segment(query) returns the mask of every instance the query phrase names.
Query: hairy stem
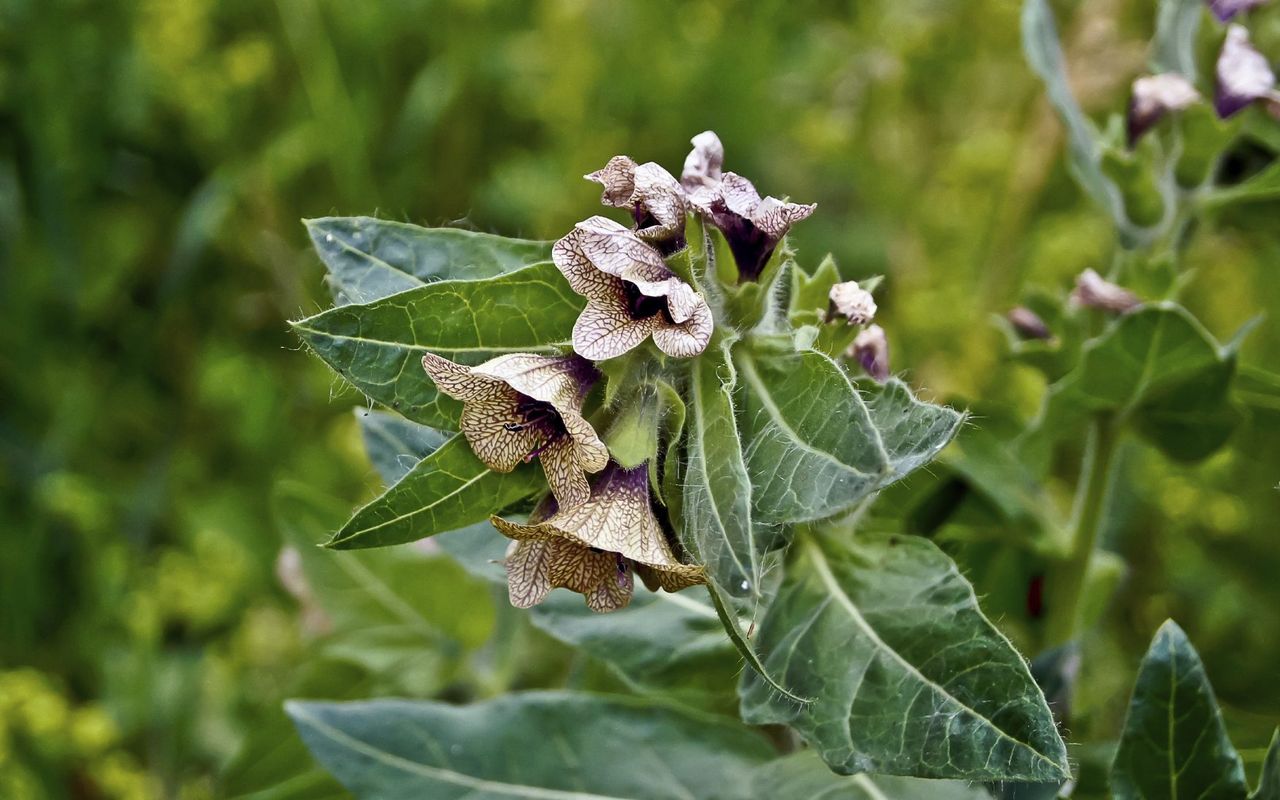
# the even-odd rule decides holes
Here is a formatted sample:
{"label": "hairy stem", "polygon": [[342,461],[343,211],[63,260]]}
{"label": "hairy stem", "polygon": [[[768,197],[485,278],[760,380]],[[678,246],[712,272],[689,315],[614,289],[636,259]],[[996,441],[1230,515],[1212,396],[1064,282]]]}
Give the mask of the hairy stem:
{"label": "hairy stem", "polygon": [[1071,548],[1066,559],[1050,576],[1047,584],[1049,616],[1045,633],[1045,648],[1061,645],[1077,637],[1081,625],[1083,590],[1105,514],[1112,477],[1112,469],[1118,434],[1117,421],[1108,414],[1096,418],[1090,428],[1072,520]]}

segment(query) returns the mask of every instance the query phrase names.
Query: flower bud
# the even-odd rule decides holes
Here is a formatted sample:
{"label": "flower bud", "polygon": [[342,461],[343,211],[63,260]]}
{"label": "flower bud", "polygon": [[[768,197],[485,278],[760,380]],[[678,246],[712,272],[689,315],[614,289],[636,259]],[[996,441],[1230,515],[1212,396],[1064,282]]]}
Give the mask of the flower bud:
{"label": "flower bud", "polygon": [[1039,316],[1029,309],[1023,306],[1018,306],[1009,310],[1005,316],[1019,336],[1024,339],[1048,340],[1053,338],[1052,333],[1046,324]]}
{"label": "flower bud", "polygon": [[845,353],[846,357],[857,361],[868,375],[881,384],[889,378],[889,358],[887,338],[883,329],[878,325],[872,324],[858,334],[850,348]]}
{"label": "flower bud", "polygon": [[844,317],[849,325],[863,325],[869,323],[874,317],[877,311],[877,306],[871,293],[861,288],[855,280],[833,284],[829,292],[829,305],[827,315],[828,322],[838,316]]}
{"label": "flower bud", "polygon": [[1070,297],[1071,302],[1076,306],[1099,309],[1117,313],[1124,313],[1137,307],[1141,302],[1137,295],[1103,278],[1094,270],[1088,268],[1077,277],[1076,286]]}

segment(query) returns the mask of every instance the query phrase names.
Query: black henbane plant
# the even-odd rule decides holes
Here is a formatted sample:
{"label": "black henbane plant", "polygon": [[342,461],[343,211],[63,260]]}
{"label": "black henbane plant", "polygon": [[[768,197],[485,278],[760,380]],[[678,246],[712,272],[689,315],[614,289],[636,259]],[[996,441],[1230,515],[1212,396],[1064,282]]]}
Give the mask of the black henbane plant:
{"label": "black henbane plant", "polygon": [[[747,797],[767,786],[772,798],[836,780],[813,754],[836,772],[987,781],[1057,781],[1067,776],[1066,749],[1024,660],[980,612],[973,591],[948,557],[926,539],[856,531],[858,516],[876,493],[932,460],[965,421],[962,413],[921,401],[889,373],[887,341],[875,317],[874,282],[842,282],[830,257],[812,272],[799,265],[785,233],[816,208],[760,195],[749,181],[722,168],[724,150],[714,133],[697,135],[680,180],[657,165],[618,156],[586,178],[603,184],[603,203],[629,212],[629,226],[598,215],[586,219],[553,244],[359,218],[313,220],[307,225],[329,273],[337,307],[293,324],[307,345],[351,384],[402,418],[365,414],[370,454],[389,484],[384,494],[355,513],[327,544],[338,550],[396,545],[459,530],[436,541],[477,574],[506,583],[509,598],[552,633],[611,665],[634,686],[696,668],[697,659],[732,646],[751,664],[739,684],[741,721],[792,727],[814,752],[783,760],[742,722],[708,719],[665,705],[587,695],[532,693],[456,710],[437,705],[293,706],[294,717],[318,757],[354,790],[382,796],[460,796],[468,786],[484,796]],[[872,791],[967,798],[966,785],[863,778]],[[667,777],[655,776],[634,757],[641,741]],[[522,737],[563,737],[563,748],[512,744]],[[401,761],[362,761],[360,748],[384,750]],[[582,595],[586,603],[560,603],[557,587]],[[406,759],[422,767],[412,775],[393,765]],[[454,761],[450,745],[471,756]],[[515,746],[522,757],[497,756]]]}

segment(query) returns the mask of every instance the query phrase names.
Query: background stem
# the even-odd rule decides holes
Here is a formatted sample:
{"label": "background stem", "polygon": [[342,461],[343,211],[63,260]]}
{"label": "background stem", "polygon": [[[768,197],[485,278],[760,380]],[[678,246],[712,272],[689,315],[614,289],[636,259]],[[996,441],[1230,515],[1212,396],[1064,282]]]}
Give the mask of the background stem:
{"label": "background stem", "polygon": [[1071,549],[1065,562],[1051,574],[1047,587],[1049,616],[1045,633],[1045,649],[1064,644],[1077,636],[1080,627],[1082,593],[1103,519],[1109,493],[1118,427],[1111,415],[1101,415],[1095,419],[1090,428],[1072,520]]}

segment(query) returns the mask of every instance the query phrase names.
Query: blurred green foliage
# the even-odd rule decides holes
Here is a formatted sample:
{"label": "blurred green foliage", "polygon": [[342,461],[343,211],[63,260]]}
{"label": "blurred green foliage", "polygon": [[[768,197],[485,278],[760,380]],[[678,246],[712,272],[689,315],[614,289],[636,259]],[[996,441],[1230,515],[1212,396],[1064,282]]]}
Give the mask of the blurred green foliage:
{"label": "blurred green foliage", "polygon": [[[278,702],[289,693],[342,698],[384,692],[471,698],[522,685],[618,680],[563,650],[497,603],[498,651],[454,630],[426,645],[334,641],[274,573],[285,533],[272,520],[272,485],[286,477],[354,507],[379,485],[346,408],[362,402],[298,349],[283,320],[315,311],[326,298],[300,217],[360,213],[550,239],[596,209],[598,187],[577,178],[620,151],[678,169],[691,135],[711,127],[725,140],[730,165],[768,192],[820,205],[794,235],[802,253],[833,253],[845,276],[887,275],[879,297],[896,367],[930,396],[975,409],[974,426],[1035,412],[1043,382],[1030,368],[1001,365],[1002,338],[989,320],[1034,284],[1065,292],[1073,275],[1110,257],[1111,231],[1064,171],[1061,130],[1021,57],[1017,4],[1008,0],[676,3],[276,0],[0,0],[0,676],[0,796],[201,798],[263,789],[252,771],[287,734]],[[1159,621],[1174,616],[1195,641],[1252,772],[1280,707],[1279,656],[1280,402],[1264,371],[1280,373],[1280,328],[1264,323],[1242,350],[1250,417],[1229,448],[1201,465],[1179,466],[1141,445],[1126,447],[1107,546],[1130,565],[1087,657],[1072,741],[1115,739],[1133,671]],[[1220,339],[1257,312],[1280,309],[1280,239],[1273,203],[1242,207],[1194,232],[1188,305]],[[1152,3],[1085,0],[1057,5],[1077,93],[1096,117],[1120,112],[1152,26]],[[957,556],[1016,641],[1034,559],[972,548]],[[409,646],[437,648],[440,663],[405,672],[399,659]],[[327,778],[301,776],[291,797],[339,793]],[[459,591],[487,603],[491,590],[459,577]],[[305,765],[300,744],[278,757]],[[1275,155],[1248,151],[1228,167]],[[1280,34],[1274,14],[1258,36]],[[327,660],[299,670],[318,648]],[[513,647],[542,655],[513,660]]]}

